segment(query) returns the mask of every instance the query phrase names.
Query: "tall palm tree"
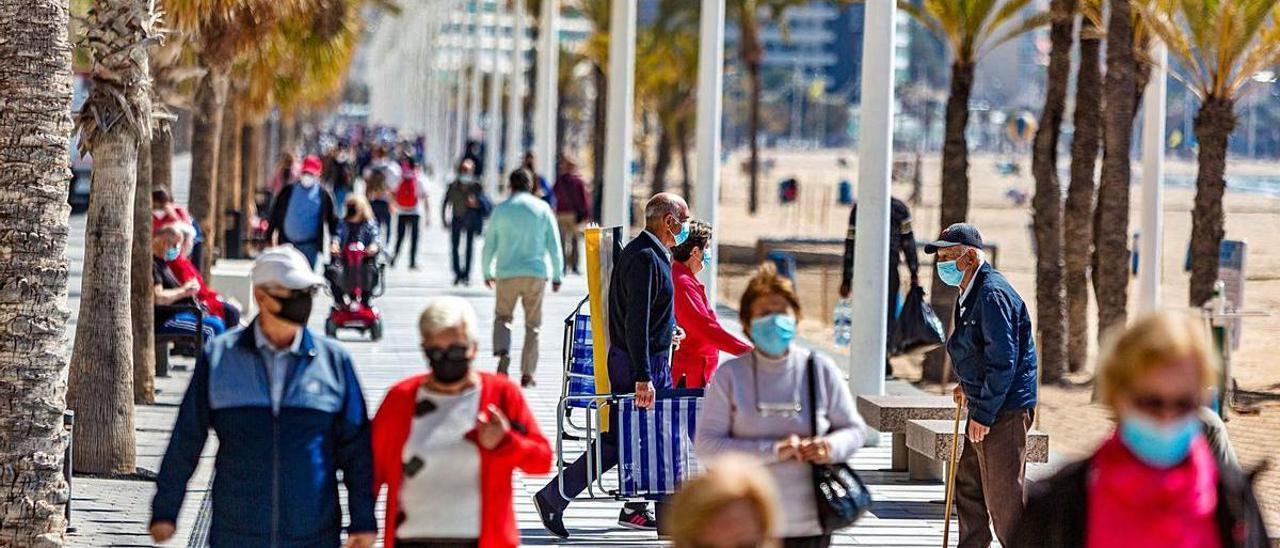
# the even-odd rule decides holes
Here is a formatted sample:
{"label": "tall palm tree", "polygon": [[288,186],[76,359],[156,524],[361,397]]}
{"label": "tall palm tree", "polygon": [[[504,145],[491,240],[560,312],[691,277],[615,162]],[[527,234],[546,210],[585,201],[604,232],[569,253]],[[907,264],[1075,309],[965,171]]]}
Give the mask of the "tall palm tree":
{"label": "tall palm tree", "polygon": [[[969,203],[968,146],[965,134],[969,116],[969,103],[977,64],[985,54],[998,46],[1048,22],[1049,14],[1041,11],[1024,17],[1023,13],[1032,5],[1031,0],[924,0],[918,5],[903,0],[899,0],[898,6],[945,43],[952,57],[950,92],[946,106],[942,169],[942,190],[940,214],[940,226],[944,227],[967,220]],[[932,286],[931,305],[949,327],[957,292],[934,275]],[[940,382],[945,378],[943,353],[935,350],[926,361],[924,375],[925,380]]]}
{"label": "tall palm tree", "polygon": [[[641,33],[637,69],[637,95],[643,109],[655,114],[659,135],[651,182],[651,189],[654,194],[666,190],[667,178],[676,150],[687,148],[688,130],[694,116],[698,50],[697,23],[697,12],[690,14],[688,8],[674,5],[668,1],[659,5],[659,20]],[[695,10],[698,4],[690,3]]]}
{"label": "tall palm tree", "polygon": [[0,461],[6,487],[0,490],[0,516],[7,516],[0,530],[0,546],[60,546],[64,540],[66,491],[61,458],[65,448],[63,378],[66,365],[65,335],[68,268],[65,254],[68,229],[67,181],[69,158],[72,47],[68,39],[69,8],[67,0],[10,0],[0,5],[0,103],[24,106],[16,109],[5,109],[0,127],[0,194],[21,198],[0,200],[0,275],[6,294],[0,303],[0,369]]}
{"label": "tall palm tree", "polygon": [[1154,33],[1167,44],[1177,72],[1202,102],[1193,124],[1199,142],[1197,179],[1192,221],[1190,305],[1197,308],[1212,297],[1214,283],[1218,276],[1219,250],[1224,234],[1223,198],[1228,140],[1237,123],[1235,106],[1253,76],[1280,63],[1280,3],[1276,0],[1205,0],[1199,4],[1155,2],[1148,0],[1137,5]]}
{"label": "tall palm tree", "polygon": [[1068,341],[1068,370],[1074,373],[1083,370],[1088,358],[1088,272],[1092,255],[1094,194],[1096,189],[1096,166],[1101,145],[1103,77],[1101,59],[1102,34],[1099,24],[1090,17],[1083,17],[1079,32],[1079,64],[1077,69],[1071,157],[1070,178],[1063,214],[1063,241],[1071,243],[1065,247],[1064,270],[1067,305]]}
{"label": "tall palm tree", "polygon": [[95,0],[88,14],[89,24],[81,44],[92,59],[92,88],[77,121],[82,149],[94,155],[93,186],[86,225],[85,252],[80,307],[68,381],[67,406],[76,411],[74,462],[77,470],[105,474],[134,473],[136,449],[133,422],[134,403],[130,290],[132,232],[120,228],[132,226],[138,150],[150,134],[150,98],[147,50],[157,36],[158,18],[149,0]]}
{"label": "tall palm tree", "polygon": [[1037,343],[1043,382],[1055,382],[1061,379],[1067,370],[1067,323],[1063,277],[1064,268],[1062,218],[1063,213],[1062,190],[1057,171],[1058,149],[1061,125],[1064,115],[1071,60],[1076,11],[1076,0],[1052,0],[1050,7],[1052,20],[1050,32],[1051,47],[1049,57],[1045,103],[1034,143],[1032,167],[1036,188],[1033,200],[1035,237],[1037,245],[1036,282],[1037,314]]}
{"label": "tall palm tree", "polygon": [[590,25],[592,31],[582,46],[581,52],[590,64],[593,92],[591,137],[593,174],[592,185],[593,211],[599,216],[603,196],[607,110],[607,89],[608,83],[607,68],[609,44],[609,0],[577,0],[576,6],[583,17]]}

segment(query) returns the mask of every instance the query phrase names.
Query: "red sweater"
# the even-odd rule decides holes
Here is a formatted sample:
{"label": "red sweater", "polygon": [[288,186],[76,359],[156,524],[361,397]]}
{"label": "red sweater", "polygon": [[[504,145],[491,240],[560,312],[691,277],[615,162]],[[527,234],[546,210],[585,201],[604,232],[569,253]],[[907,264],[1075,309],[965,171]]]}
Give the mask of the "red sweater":
{"label": "red sweater", "polygon": [[[507,379],[490,373],[480,372],[481,380],[480,409],[486,409],[489,404],[495,404],[510,420],[512,427],[506,439],[493,450],[481,449],[481,530],[479,540],[479,548],[504,548],[518,546],[520,539],[513,505],[512,474],[517,468],[527,474],[545,474],[551,471],[552,448],[540,432],[535,419],[518,387]],[[427,375],[423,374],[402,380],[390,389],[372,421],[372,441],[374,460],[374,488],[376,497],[384,484],[388,487],[384,520],[385,548],[394,548],[395,534],[395,517],[399,511],[399,489],[402,483],[403,449],[409,434],[417,399],[417,392]]]}
{"label": "red sweater", "polygon": [[685,331],[686,337],[674,354],[672,362],[672,383],[678,385],[683,375],[687,388],[701,388],[707,384],[719,363],[719,353],[723,351],[736,356],[750,351],[753,347],[726,331],[718,321],[714,308],[708,300],[705,287],[684,262],[672,261],[672,276],[674,288],[674,309],[677,325]]}
{"label": "red sweater", "polygon": [[[191,261],[186,256],[180,256],[167,264],[178,282],[184,284],[193,279],[197,281],[199,288],[196,298],[210,314],[225,319],[225,309],[218,293],[206,285],[199,271]],[[236,327],[228,325],[228,329]]]}

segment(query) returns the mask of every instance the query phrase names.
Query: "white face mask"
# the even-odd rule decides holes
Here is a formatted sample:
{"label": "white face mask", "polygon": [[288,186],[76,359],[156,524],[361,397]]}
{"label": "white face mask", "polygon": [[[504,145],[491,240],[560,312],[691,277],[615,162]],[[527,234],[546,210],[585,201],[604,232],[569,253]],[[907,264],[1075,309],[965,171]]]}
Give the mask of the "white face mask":
{"label": "white face mask", "polygon": [[305,174],[300,178],[300,183],[305,187],[309,188],[315,185],[318,179],[313,175],[309,174]]}
{"label": "white face mask", "polygon": [[153,213],[154,218],[159,219],[163,219],[166,215],[166,210],[161,208],[162,209],[153,209],[152,213]]}

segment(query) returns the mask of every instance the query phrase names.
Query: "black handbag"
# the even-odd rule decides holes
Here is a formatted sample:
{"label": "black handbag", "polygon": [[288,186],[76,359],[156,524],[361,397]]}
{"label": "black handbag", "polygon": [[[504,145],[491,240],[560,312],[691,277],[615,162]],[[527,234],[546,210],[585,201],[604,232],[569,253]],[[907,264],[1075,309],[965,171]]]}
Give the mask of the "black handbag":
{"label": "black handbag", "polygon": [[[819,522],[824,532],[829,533],[853,525],[873,504],[870,492],[865,484],[848,463],[839,462],[825,465],[813,464],[813,479]],[[816,371],[815,357],[812,353],[807,362],[807,377],[810,411],[809,410],[811,431],[815,437],[819,435],[817,422]]]}

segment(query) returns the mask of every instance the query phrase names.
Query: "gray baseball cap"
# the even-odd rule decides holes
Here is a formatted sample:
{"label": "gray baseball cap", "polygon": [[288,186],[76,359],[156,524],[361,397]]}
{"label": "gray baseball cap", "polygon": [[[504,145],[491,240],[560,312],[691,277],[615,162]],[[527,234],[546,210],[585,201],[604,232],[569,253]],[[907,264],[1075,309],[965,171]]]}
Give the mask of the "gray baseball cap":
{"label": "gray baseball cap", "polygon": [[291,245],[286,244],[262,250],[254,262],[251,272],[251,282],[256,287],[272,286],[295,290],[311,289],[324,284],[324,279],[314,271],[302,253]]}

